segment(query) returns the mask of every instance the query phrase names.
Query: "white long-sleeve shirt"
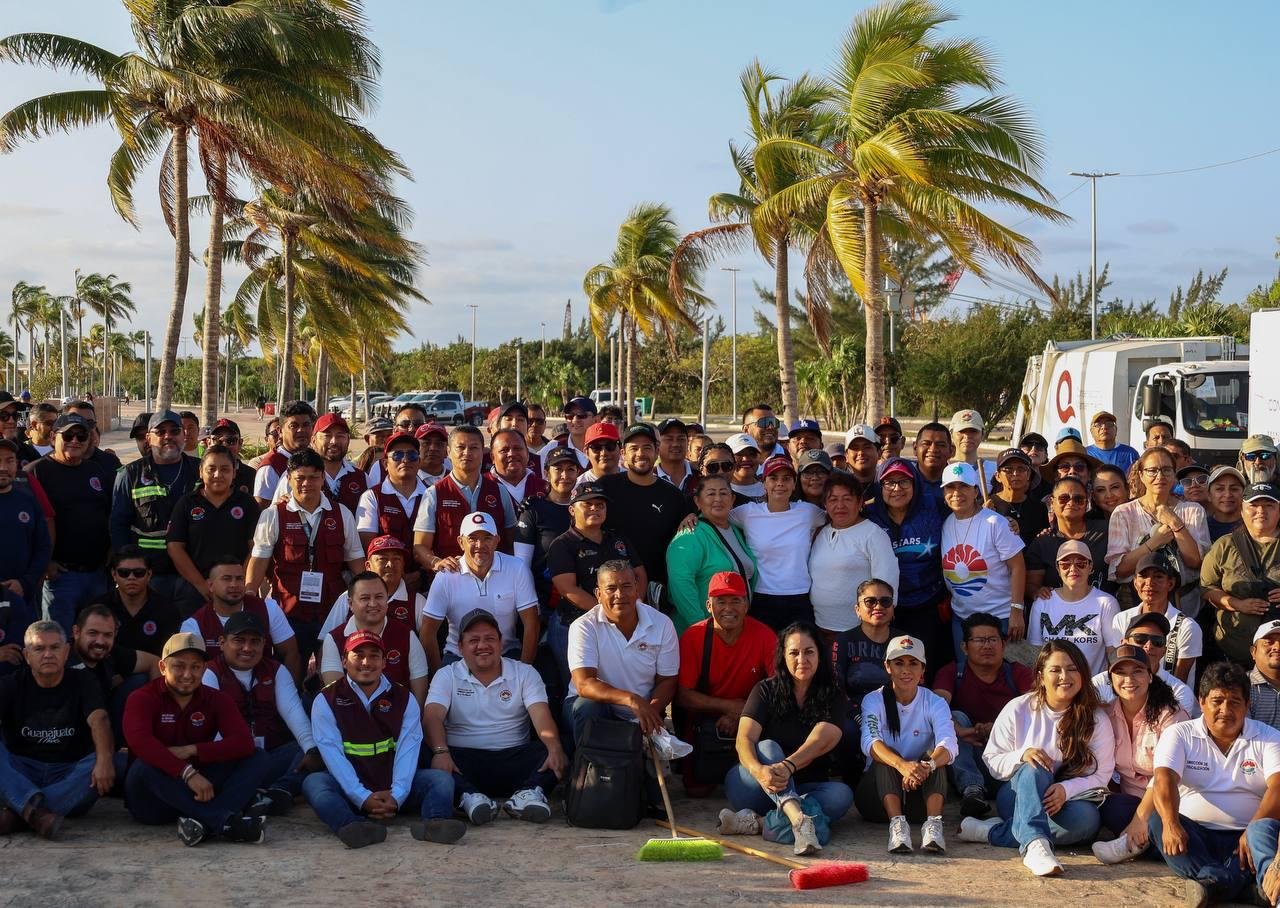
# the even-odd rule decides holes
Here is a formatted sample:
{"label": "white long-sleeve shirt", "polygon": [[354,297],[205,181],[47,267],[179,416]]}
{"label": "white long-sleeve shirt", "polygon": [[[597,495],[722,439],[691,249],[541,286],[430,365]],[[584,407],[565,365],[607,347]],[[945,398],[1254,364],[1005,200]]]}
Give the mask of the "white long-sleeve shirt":
{"label": "white long-sleeve shirt", "polygon": [[[276,673],[274,687],[274,700],[277,711],[304,752],[312,749],[315,745],[310,722],[292,677],[284,665],[280,665]],[[253,670],[237,670],[231,669],[248,695],[254,683]],[[204,685],[216,689],[220,688],[218,676],[211,670],[206,669],[203,678]],[[262,748],[263,742],[259,739],[255,739],[255,744]]]}
{"label": "white long-sleeve shirt", "polygon": [[[1053,711],[1046,706],[1034,707],[1034,692],[1016,697],[1007,703],[996,719],[983,754],[984,761],[994,776],[1002,781],[1010,779],[1022,763],[1025,750],[1038,747],[1053,759],[1055,772],[1061,765],[1062,753],[1057,742],[1058,724],[1064,713]],[[1095,759],[1094,771],[1089,775],[1060,780],[1068,800],[1091,789],[1107,787],[1114,771],[1114,735],[1109,718],[1099,709],[1094,716],[1094,730],[1088,747]]]}
{"label": "white long-sleeve shirt", "polygon": [[909,704],[896,703],[899,719],[899,733],[895,737],[887,726],[883,690],[877,689],[865,695],[862,701],[861,749],[871,765],[871,748],[875,741],[881,741],[905,760],[918,760],[933,752],[939,746],[944,747],[953,759],[958,752],[958,743],[949,705],[940,697],[924,687],[919,687],[914,699]]}
{"label": "white long-sleeve shirt", "polygon": [[[350,802],[358,809],[372,793],[359,779],[354,767],[344,753],[342,736],[326,697],[320,694],[313,703],[311,718],[314,741],[322,756],[328,771],[338,783]],[[421,711],[416,699],[410,695],[407,700],[400,731],[396,741],[391,794],[402,807],[409,795],[417,765],[422,740]],[[367,712],[369,705],[392,686],[384,675],[374,693],[367,698],[359,685],[353,683],[349,685]]]}
{"label": "white long-sleeve shirt", "polygon": [[847,631],[858,625],[859,621],[854,607],[857,589],[861,582],[873,578],[885,581],[896,592],[899,581],[899,565],[887,532],[870,520],[863,520],[853,526],[841,529],[825,526],[818,531],[810,550],[808,564],[811,581],[810,597],[818,626],[829,631]]}

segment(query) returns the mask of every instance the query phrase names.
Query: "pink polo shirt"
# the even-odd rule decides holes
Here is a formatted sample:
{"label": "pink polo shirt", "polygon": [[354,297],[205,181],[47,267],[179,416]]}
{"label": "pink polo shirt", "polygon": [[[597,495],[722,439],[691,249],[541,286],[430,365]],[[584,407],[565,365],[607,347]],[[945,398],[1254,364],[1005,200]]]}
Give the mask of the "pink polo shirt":
{"label": "pink polo shirt", "polygon": [[1118,699],[1103,707],[1111,724],[1115,738],[1115,768],[1120,780],[1121,792],[1138,798],[1142,797],[1153,775],[1154,752],[1160,735],[1170,726],[1189,719],[1187,712],[1180,707],[1172,711],[1167,711],[1154,726],[1146,721],[1145,710],[1138,712],[1131,724],[1125,718],[1121,703]]}

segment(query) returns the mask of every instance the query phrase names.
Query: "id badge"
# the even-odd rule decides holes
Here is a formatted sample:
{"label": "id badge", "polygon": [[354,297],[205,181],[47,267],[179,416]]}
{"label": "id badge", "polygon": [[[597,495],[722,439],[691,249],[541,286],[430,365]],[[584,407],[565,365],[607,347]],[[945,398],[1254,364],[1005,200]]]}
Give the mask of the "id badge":
{"label": "id badge", "polygon": [[320,603],[322,594],[323,582],[324,577],[322,573],[313,571],[303,571],[301,577],[301,584],[298,598],[300,602],[311,603]]}
{"label": "id badge", "polygon": [[255,736],[254,738],[255,746],[260,749],[265,749],[265,737],[261,736]]}

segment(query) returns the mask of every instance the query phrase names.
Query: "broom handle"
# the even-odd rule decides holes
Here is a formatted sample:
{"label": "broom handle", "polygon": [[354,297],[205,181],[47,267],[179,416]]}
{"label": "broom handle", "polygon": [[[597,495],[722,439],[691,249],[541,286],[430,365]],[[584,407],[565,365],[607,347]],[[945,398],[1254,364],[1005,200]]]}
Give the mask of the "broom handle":
{"label": "broom handle", "polygon": [[671,830],[671,836],[673,840],[678,840],[676,828],[673,824],[675,819],[661,764],[654,748],[649,746],[650,755],[654,763],[662,799],[667,816],[673,822],[666,824]]}
{"label": "broom handle", "polygon": [[760,850],[708,835],[687,827],[677,826],[659,819],[657,825],[672,829],[673,835],[677,831],[683,835],[698,838],[703,838],[715,842],[723,847],[751,856],[757,857],[791,869],[805,869],[806,865],[799,862],[788,860]]}

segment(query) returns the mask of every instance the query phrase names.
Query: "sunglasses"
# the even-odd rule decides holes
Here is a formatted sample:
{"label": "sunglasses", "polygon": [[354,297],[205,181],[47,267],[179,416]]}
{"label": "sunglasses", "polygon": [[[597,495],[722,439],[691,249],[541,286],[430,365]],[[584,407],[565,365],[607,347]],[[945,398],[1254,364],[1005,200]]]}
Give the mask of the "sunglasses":
{"label": "sunglasses", "polygon": [[114,573],[121,578],[142,578],[148,573],[148,568],[117,568]]}
{"label": "sunglasses", "polygon": [[860,599],[860,604],[869,609],[878,608],[887,609],[893,607],[894,603],[893,597],[889,596],[876,597],[874,596],[867,596]]}
{"label": "sunglasses", "polygon": [[1252,462],[1259,460],[1270,460],[1275,456],[1270,452],[1264,452],[1254,452],[1246,453],[1242,455],[1245,461]]}
{"label": "sunglasses", "polygon": [[617,451],[619,446],[617,442],[604,442],[600,443],[594,443],[587,446],[589,451],[596,453],[606,452],[611,453]]}
{"label": "sunglasses", "polygon": [[233,445],[239,443],[241,440],[241,436],[237,435],[213,435],[213,442],[225,445]]}
{"label": "sunglasses", "polygon": [[4,410],[0,412],[0,422],[16,422],[17,418],[16,412],[12,410]]}
{"label": "sunglasses", "polygon": [[1196,486],[1194,487],[1205,486],[1208,484],[1208,476],[1203,474],[1195,474],[1197,475],[1187,477],[1182,480],[1181,481],[1184,487],[1189,486]]}
{"label": "sunglasses", "polygon": [[425,421],[403,420],[396,423],[396,427],[403,429],[415,429],[425,425]]}
{"label": "sunglasses", "polygon": [[89,437],[88,433],[81,431],[65,431],[61,434],[65,442],[77,442],[84,443],[88,441]]}
{"label": "sunglasses", "polygon": [[1088,570],[1092,565],[1093,562],[1078,558],[1060,560],[1056,563],[1062,568],[1075,568]]}
{"label": "sunglasses", "polygon": [[892,444],[897,444],[902,442],[905,438],[901,434],[894,433],[890,434],[885,434],[879,435],[879,437],[883,443]]}
{"label": "sunglasses", "polygon": [[750,421],[745,425],[756,425],[763,429],[775,428],[779,425],[779,421],[776,417],[770,416],[766,416],[755,420]]}
{"label": "sunglasses", "polygon": [[1167,639],[1166,636],[1141,633],[1133,633],[1128,635],[1128,639],[1137,645],[1141,646],[1149,643],[1155,647],[1165,647]]}
{"label": "sunglasses", "polygon": [[734,468],[733,462],[717,461],[712,462],[708,462],[703,465],[702,470],[705,475],[716,475],[722,472],[731,472]]}
{"label": "sunglasses", "polygon": [[1087,497],[1082,494],[1062,494],[1055,497],[1056,502],[1060,505],[1065,505],[1070,503],[1081,504],[1086,503]]}
{"label": "sunglasses", "polygon": [[584,419],[590,418],[590,413],[581,412],[565,413],[565,419],[569,421]]}
{"label": "sunglasses", "polygon": [[391,460],[397,463],[406,462],[406,461],[411,463],[416,462],[420,459],[420,455],[419,451],[402,449],[393,451],[388,455]]}

